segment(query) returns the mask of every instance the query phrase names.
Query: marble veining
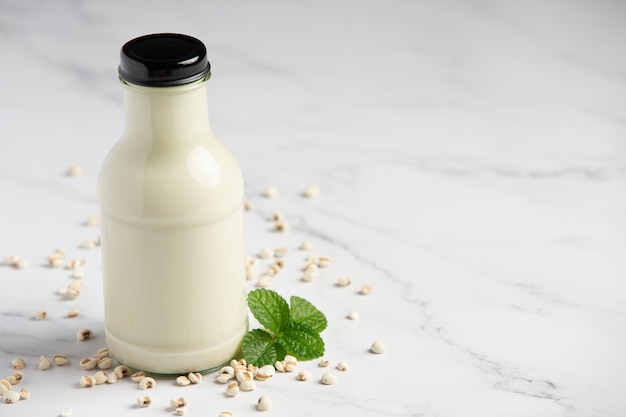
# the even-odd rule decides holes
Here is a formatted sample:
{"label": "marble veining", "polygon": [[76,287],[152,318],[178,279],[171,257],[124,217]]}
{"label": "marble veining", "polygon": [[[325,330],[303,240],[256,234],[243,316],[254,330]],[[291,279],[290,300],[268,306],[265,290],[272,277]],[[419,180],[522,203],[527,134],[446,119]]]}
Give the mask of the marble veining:
{"label": "marble veining", "polygon": [[[12,373],[11,360],[20,355],[27,363],[22,384],[32,392],[30,400],[0,405],[0,416],[56,415],[70,407],[76,416],[172,415],[168,400],[184,394],[191,400],[187,416],[210,416],[229,409],[235,416],[252,415],[259,394],[272,396],[274,416],[338,415],[429,417],[622,417],[626,415],[626,162],[626,55],[624,51],[626,4],[618,1],[444,1],[436,2],[363,0],[300,2],[239,0],[232,2],[103,1],[0,1],[0,90],[0,257],[18,254],[30,263],[23,271],[0,264],[0,379]],[[80,249],[81,241],[98,237],[98,229],[85,226],[84,219],[98,211],[95,188],[99,166],[123,128],[123,93],[116,74],[120,47],[129,38],[156,31],[186,32],[206,42],[213,73],[208,89],[212,127],[239,159],[252,209],[246,213],[246,251],[253,257],[264,247],[287,247],[286,267],[271,284],[279,293],[306,297],[327,314],[326,355],[333,365],[342,359],[350,364],[335,386],[322,386],[317,360],[299,364],[313,375],[311,382],[297,382],[292,374],[282,374],[235,398],[227,398],[209,374],[200,385],[182,389],[163,379],[151,393],[156,405],[146,410],[135,409],[135,398],[144,393],[128,381],[81,390],[79,361],[103,347],[100,251]],[[56,247],[65,249],[69,259],[85,258],[83,293],[75,300],[65,300],[57,291],[74,280],[69,270],[49,268],[47,258]],[[305,253],[296,249],[305,238],[313,242],[315,251],[333,260],[312,282],[301,282]],[[67,354],[70,365],[37,371],[40,355]],[[275,232],[268,218],[281,211],[291,226],[286,233]],[[376,338],[386,342],[387,353],[375,356],[367,350]],[[309,183],[320,186],[321,196],[309,200],[300,194]],[[75,341],[79,328],[91,328],[97,337],[87,342]],[[272,184],[281,191],[277,199],[262,198],[261,192]],[[85,175],[74,178],[65,175],[70,164],[83,166]],[[70,307],[82,310],[78,318],[65,318]],[[347,276],[353,281],[344,289],[334,284]],[[372,295],[358,294],[363,284],[372,285]],[[43,307],[49,316],[35,321],[34,313]],[[345,318],[350,310],[360,313],[358,322]]]}

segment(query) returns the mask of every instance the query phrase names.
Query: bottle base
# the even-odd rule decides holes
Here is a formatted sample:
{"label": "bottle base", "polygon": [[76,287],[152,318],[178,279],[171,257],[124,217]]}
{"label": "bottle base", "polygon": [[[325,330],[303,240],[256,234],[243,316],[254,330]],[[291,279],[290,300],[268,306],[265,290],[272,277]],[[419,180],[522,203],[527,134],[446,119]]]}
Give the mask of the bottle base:
{"label": "bottle base", "polygon": [[171,376],[185,374],[192,372],[208,373],[218,370],[232,359],[240,355],[240,347],[241,341],[247,330],[247,322],[245,327],[234,336],[222,343],[205,348],[192,350],[183,350],[179,348],[156,348],[129,343],[114,336],[105,329],[105,339],[111,355],[117,361],[135,371],[141,371],[154,376]]}

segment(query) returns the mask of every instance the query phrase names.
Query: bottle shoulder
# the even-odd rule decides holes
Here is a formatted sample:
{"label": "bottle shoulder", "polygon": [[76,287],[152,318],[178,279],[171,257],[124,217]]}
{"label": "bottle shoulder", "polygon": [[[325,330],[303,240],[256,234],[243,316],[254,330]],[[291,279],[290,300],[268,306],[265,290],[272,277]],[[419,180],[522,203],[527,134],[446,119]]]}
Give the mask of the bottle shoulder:
{"label": "bottle shoulder", "polygon": [[100,171],[97,188],[98,199],[103,210],[119,217],[128,217],[140,219],[169,219],[190,217],[218,217],[231,211],[243,203],[243,179],[239,165],[231,152],[217,139],[187,141],[168,145],[151,144],[145,141],[135,141],[122,137],[106,156]]}

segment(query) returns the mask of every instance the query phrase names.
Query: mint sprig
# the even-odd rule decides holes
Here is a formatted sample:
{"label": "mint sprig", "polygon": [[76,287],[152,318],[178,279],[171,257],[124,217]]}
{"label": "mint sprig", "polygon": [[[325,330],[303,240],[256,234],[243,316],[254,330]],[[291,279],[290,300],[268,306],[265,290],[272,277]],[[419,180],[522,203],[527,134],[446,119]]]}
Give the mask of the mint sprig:
{"label": "mint sprig", "polygon": [[270,290],[258,289],[248,293],[248,305],[254,316],[262,326],[274,333],[278,333],[283,328],[288,325],[290,318],[290,309],[286,301],[278,294]]}
{"label": "mint sprig", "polygon": [[290,319],[292,323],[298,323],[307,325],[317,332],[320,333],[326,328],[327,324],[326,316],[322,313],[309,302],[302,298],[293,295],[290,299],[291,308],[289,310]]}
{"label": "mint sprig", "polygon": [[257,289],[248,293],[248,305],[253,315],[265,329],[253,329],[244,336],[242,342],[242,352],[247,361],[260,367],[269,364],[274,365],[276,361],[284,359],[285,355],[289,354],[301,360],[308,360],[320,357],[324,354],[325,346],[320,334],[327,326],[326,317],[308,301],[299,297],[291,296],[289,306],[285,299],[274,291],[266,289]]}
{"label": "mint sprig", "polygon": [[325,348],[323,340],[317,332],[308,325],[301,323],[290,323],[277,337],[278,343],[283,346],[292,355],[301,360],[309,360],[321,357],[324,353]]}
{"label": "mint sprig", "polygon": [[263,364],[258,366],[262,366],[266,364],[274,364],[278,359],[276,358],[284,358],[286,352],[282,345],[275,343],[271,334],[261,329],[256,329],[248,332],[244,337],[242,341],[242,349],[247,361],[256,364]]}

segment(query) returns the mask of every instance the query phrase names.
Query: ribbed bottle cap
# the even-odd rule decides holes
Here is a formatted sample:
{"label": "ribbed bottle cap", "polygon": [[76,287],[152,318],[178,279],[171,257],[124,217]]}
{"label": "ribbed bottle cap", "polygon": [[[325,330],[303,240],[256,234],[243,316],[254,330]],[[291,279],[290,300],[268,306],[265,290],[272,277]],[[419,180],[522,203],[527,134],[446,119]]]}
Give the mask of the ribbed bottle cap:
{"label": "ribbed bottle cap", "polygon": [[118,70],[120,78],[129,83],[153,87],[165,87],[183,85],[202,79],[210,75],[210,64],[207,59],[206,47],[201,41],[188,35],[168,33],[160,33],[142,36],[131,40],[124,44],[120,53],[120,64]]}

